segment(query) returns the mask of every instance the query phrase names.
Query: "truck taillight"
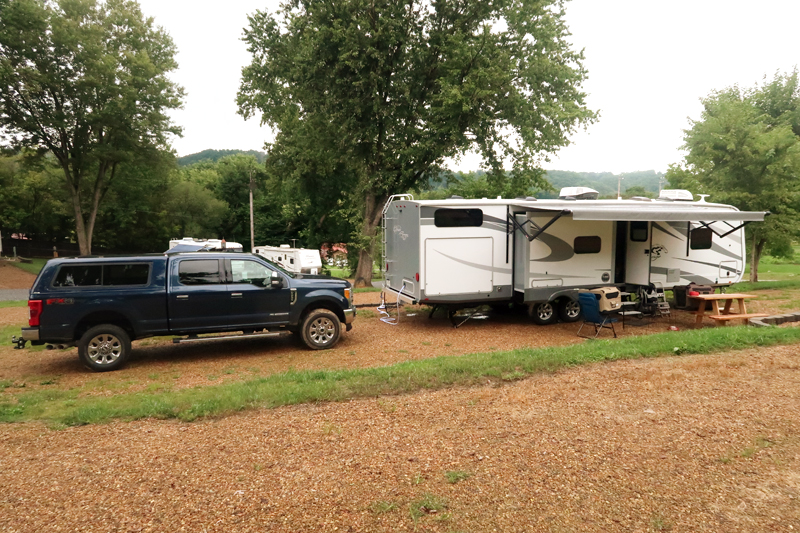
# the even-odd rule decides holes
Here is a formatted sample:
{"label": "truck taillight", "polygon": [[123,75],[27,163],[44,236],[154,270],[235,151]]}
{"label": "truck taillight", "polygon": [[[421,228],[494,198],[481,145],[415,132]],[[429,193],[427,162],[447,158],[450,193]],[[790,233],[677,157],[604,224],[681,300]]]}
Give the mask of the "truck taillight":
{"label": "truck taillight", "polygon": [[43,300],[28,300],[29,314],[29,326],[34,327],[40,325],[40,317],[42,312],[43,304]]}
{"label": "truck taillight", "polygon": [[416,273],[415,278],[418,283],[420,279],[419,273]]}

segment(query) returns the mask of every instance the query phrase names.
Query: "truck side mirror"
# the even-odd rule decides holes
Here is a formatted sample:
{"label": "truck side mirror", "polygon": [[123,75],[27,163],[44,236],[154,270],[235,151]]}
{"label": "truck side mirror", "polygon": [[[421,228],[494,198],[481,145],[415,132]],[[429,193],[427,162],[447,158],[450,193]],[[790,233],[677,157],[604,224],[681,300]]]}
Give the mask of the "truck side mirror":
{"label": "truck side mirror", "polygon": [[281,277],[278,273],[277,271],[272,271],[271,277],[270,280],[270,284],[272,288],[281,288],[283,285],[283,281]]}

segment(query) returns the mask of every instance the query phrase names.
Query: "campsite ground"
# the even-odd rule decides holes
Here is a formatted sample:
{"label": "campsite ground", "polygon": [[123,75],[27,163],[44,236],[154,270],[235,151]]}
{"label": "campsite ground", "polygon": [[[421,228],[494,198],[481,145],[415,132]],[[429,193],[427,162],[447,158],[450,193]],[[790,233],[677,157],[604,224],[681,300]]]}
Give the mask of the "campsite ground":
{"label": "campsite ground", "polygon": [[[0,426],[0,530],[200,531],[800,531],[800,359],[796,345],[718,354],[603,363],[570,369],[513,382],[323,404],[291,406],[190,423],[148,420],[52,430],[37,422]],[[81,368],[74,351],[14,351],[8,343],[0,347],[1,403],[23,391],[46,395],[77,388],[81,395],[112,396],[132,391],[200,387],[298,369],[330,369],[388,365],[405,360],[534,346],[578,344],[577,324],[534,327],[524,316],[508,314],[470,322],[455,330],[445,317],[429,319],[425,311],[408,307],[398,326],[385,325],[371,308],[364,308],[353,329],[333,351],[309,352],[291,338],[173,345],[167,340],[150,339],[136,343],[133,361],[123,371],[92,375]],[[622,337],[691,327],[693,315],[676,311],[671,318],[625,328]],[[791,291],[765,291],[751,309],[783,313],[797,295]],[[0,308],[0,329],[24,323],[25,307]],[[358,293],[356,303],[377,305],[378,293]]]}

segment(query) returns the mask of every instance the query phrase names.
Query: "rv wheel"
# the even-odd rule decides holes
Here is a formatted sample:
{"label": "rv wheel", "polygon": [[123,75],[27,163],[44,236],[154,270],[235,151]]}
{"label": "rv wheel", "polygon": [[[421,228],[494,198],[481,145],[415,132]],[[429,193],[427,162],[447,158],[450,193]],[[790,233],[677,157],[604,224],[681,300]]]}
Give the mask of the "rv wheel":
{"label": "rv wheel", "polygon": [[530,311],[530,315],[535,323],[541,325],[553,324],[557,319],[557,314],[553,302],[541,302],[532,304]]}
{"label": "rv wheel", "polygon": [[581,316],[581,310],[579,302],[575,301],[570,298],[563,298],[559,304],[558,310],[561,321],[569,323],[578,321]]}

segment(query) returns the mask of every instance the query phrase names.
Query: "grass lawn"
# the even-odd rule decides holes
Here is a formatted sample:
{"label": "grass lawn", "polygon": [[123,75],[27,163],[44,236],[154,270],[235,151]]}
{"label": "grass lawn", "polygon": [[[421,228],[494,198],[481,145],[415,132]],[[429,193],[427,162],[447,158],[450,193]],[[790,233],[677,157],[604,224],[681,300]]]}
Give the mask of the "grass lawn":
{"label": "grass lawn", "polygon": [[8,263],[13,266],[21,269],[31,273],[37,275],[43,267],[45,263],[50,259],[48,258],[33,258],[31,263],[13,262]]}

